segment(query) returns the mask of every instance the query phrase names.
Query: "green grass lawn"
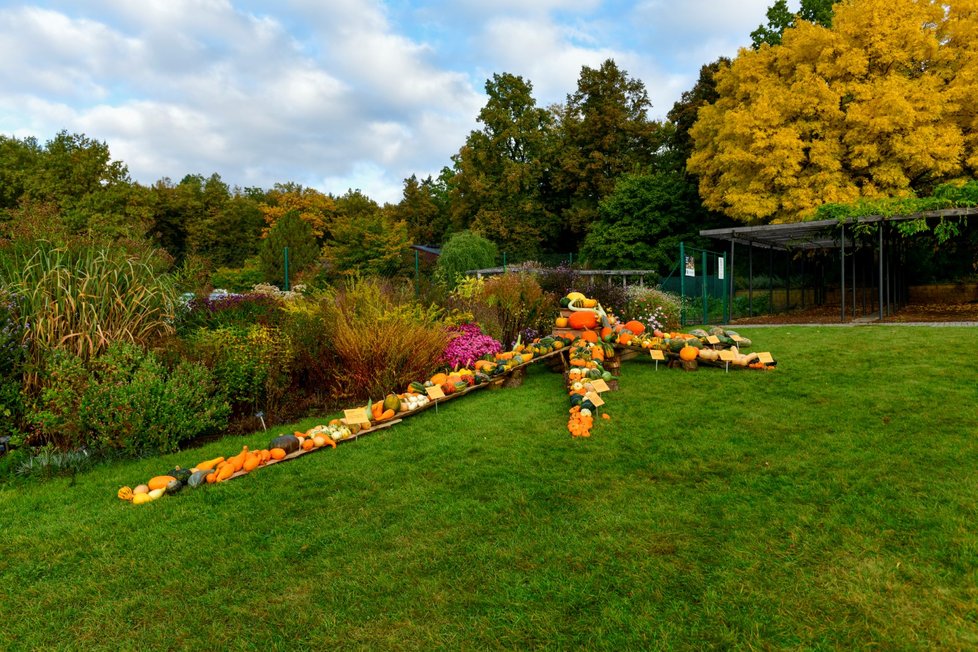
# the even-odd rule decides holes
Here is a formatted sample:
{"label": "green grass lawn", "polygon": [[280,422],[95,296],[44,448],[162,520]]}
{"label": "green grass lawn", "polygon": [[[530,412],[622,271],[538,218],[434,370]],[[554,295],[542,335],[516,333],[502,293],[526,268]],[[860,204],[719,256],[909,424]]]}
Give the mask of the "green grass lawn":
{"label": "green grass lawn", "polygon": [[624,363],[620,391],[606,395],[611,421],[598,420],[590,440],[573,440],[565,430],[568,407],[561,376],[534,367],[522,388],[477,392],[361,440],[258,471],[245,478],[134,507],[115,498],[115,490],[169,469],[267,442],[268,435],[227,439],[187,453],[99,467],[76,478],[0,487],[0,649],[271,649],[352,647],[400,649],[563,648],[634,649],[679,648],[977,648],[978,640],[978,329],[968,328],[882,327],[788,328],[741,330],[780,361],[777,372],[670,371],[645,360]]}

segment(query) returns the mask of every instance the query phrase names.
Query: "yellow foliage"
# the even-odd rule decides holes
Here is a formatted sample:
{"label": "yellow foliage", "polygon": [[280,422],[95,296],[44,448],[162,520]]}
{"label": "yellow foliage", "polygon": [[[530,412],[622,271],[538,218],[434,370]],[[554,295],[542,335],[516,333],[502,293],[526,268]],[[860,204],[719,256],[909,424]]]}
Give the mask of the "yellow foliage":
{"label": "yellow foliage", "polygon": [[285,214],[292,211],[298,212],[300,219],[309,224],[315,237],[321,240],[330,230],[331,222],[336,218],[337,208],[333,198],[311,188],[303,188],[298,186],[282,188],[277,187],[267,193],[267,202],[261,203],[259,207],[267,225],[262,236],[266,235],[272,226]]}
{"label": "yellow foliage", "polygon": [[687,168],[700,177],[700,191],[706,206],[747,222],[793,222],[811,217],[820,203],[850,202],[860,198],[903,196],[978,168],[978,17],[978,0],[959,1],[946,11],[940,2],[909,0],[852,0],[837,4],[831,29],[802,21],[784,32],[782,44],[741,51],[731,66],[717,73],[718,102],[703,107],[691,133],[695,143]]}

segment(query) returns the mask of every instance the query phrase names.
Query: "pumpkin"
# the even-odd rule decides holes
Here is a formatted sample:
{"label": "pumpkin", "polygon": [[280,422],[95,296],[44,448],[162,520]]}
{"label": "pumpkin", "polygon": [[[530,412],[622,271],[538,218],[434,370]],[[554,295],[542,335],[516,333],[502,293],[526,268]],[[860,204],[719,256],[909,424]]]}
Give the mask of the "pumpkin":
{"label": "pumpkin", "polygon": [[581,338],[585,341],[591,343],[597,343],[599,338],[597,333],[592,330],[586,330],[582,333]]}
{"label": "pumpkin", "polygon": [[430,380],[433,385],[440,385],[444,384],[447,380],[448,376],[444,373],[438,373],[433,375]]}
{"label": "pumpkin", "polygon": [[189,469],[183,469],[178,466],[168,472],[167,475],[173,477],[183,483],[187,481],[192,473]]}
{"label": "pumpkin", "polygon": [[595,328],[598,324],[597,316],[595,312],[589,310],[574,311],[568,319],[569,327],[576,330],[591,329]]}
{"label": "pumpkin", "polygon": [[132,502],[136,505],[147,503],[152,501],[148,493],[140,493],[134,495]]}
{"label": "pumpkin", "polygon": [[171,481],[175,480],[177,478],[167,475],[153,477],[147,484],[150,492],[160,489],[164,490]]}
{"label": "pumpkin", "polygon": [[571,292],[566,295],[566,298],[569,302],[580,301],[584,300],[586,298],[584,294],[574,291],[576,292]]}
{"label": "pumpkin", "polygon": [[589,298],[585,298],[581,302],[584,308],[595,308],[598,303],[596,299]]}
{"label": "pumpkin", "polygon": [[133,489],[133,494],[136,495],[148,493],[149,489],[147,484],[141,484]]}
{"label": "pumpkin", "polygon": [[284,450],[287,455],[299,449],[300,445],[298,438],[293,435],[281,435],[270,442],[268,446],[269,450],[278,448]]}
{"label": "pumpkin", "polygon": [[270,450],[270,455],[272,460],[282,460],[287,456],[287,452],[283,448],[277,447],[271,447]]}
{"label": "pumpkin", "polygon": [[564,317],[558,317],[555,321],[556,327],[561,328],[566,328],[569,322],[568,318]]}
{"label": "pumpkin", "polygon": [[183,488],[183,484],[179,479],[174,479],[166,485],[165,490],[165,494],[174,494],[179,492]]}
{"label": "pumpkin", "polygon": [[681,360],[686,361],[691,361],[696,360],[699,354],[698,349],[691,346],[686,346],[679,350],[679,356]]}
{"label": "pumpkin", "polygon": [[645,331],[645,326],[640,322],[636,320],[632,320],[624,324],[624,329],[631,331],[633,335],[642,335]]}
{"label": "pumpkin", "polygon": [[132,490],[129,486],[124,486],[118,490],[117,495],[119,499],[127,501],[131,501],[134,495]]}

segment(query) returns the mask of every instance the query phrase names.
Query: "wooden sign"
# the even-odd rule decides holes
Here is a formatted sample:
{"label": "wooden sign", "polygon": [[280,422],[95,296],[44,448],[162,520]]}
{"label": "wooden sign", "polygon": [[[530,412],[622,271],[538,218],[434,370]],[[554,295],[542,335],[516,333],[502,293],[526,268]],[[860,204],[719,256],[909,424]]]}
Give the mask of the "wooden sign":
{"label": "wooden sign", "polygon": [[346,425],[359,424],[371,421],[364,408],[356,408],[354,409],[350,409],[344,410],[344,416],[343,421]]}
{"label": "wooden sign", "polygon": [[714,336],[711,335],[706,338],[707,342],[712,345],[716,345],[720,343],[719,337],[718,336]]}
{"label": "wooden sign", "polygon": [[763,352],[758,354],[758,360],[765,364],[770,364],[774,362],[773,358],[770,352]]}
{"label": "wooden sign", "polygon": [[445,397],[444,391],[437,385],[433,385],[425,388],[426,393],[430,399],[435,400],[440,399]]}
{"label": "wooden sign", "polygon": [[720,350],[719,353],[719,359],[724,362],[731,362],[736,359],[736,355],[732,351],[726,350]]}
{"label": "wooden sign", "polygon": [[590,383],[592,387],[595,392],[600,393],[610,391],[610,388],[607,384],[603,379],[597,379]]}
{"label": "wooden sign", "polygon": [[593,403],[595,407],[602,407],[605,403],[596,392],[590,392],[585,395],[585,399],[589,400]]}
{"label": "wooden sign", "polygon": [[650,354],[652,359],[658,361],[665,361],[665,356],[663,351],[655,349],[651,349]]}

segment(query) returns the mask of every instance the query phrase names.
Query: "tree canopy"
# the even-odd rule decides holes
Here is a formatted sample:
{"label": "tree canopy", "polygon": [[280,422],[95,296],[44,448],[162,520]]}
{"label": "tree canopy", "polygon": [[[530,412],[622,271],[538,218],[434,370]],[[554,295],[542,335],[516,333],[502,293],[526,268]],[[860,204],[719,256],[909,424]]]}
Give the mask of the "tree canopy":
{"label": "tree canopy", "polygon": [[834,12],[833,7],[836,0],[801,0],[800,11],[796,14],[791,13],[788,8],[786,0],[777,0],[765,13],[768,20],[767,25],[761,25],[750,34],[754,49],[759,49],[762,44],[775,45],[781,44],[783,32],[788,28],[796,26],[799,19],[825,26],[831,26]]}
{"label": "tree canopy", "polygon": [[687,169],[700,177],[700,192],[706,206],[744,222],[788,222],[809,218],[821,203],[849,203],[861,198],[904,196],[930,191],[936,184],[976,169],[976,117],[973,98],[978,97],[978,78],[974,72],[978,2],[967,0],[948,6],[934,2],[874,0],[853,0],[837,5],[831,29],[804,21],[784,31],[782,45],[742,51],[730,67],[717,73],[718,101],[703,107],[691,132],[695,145]]}

